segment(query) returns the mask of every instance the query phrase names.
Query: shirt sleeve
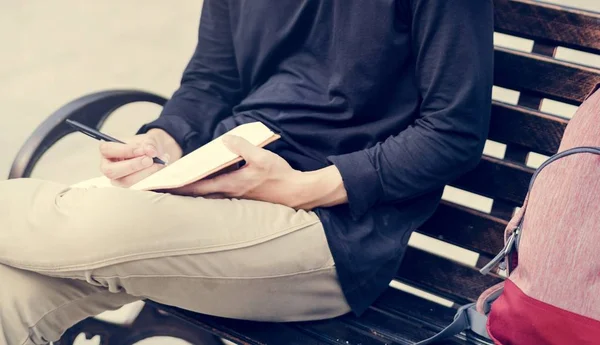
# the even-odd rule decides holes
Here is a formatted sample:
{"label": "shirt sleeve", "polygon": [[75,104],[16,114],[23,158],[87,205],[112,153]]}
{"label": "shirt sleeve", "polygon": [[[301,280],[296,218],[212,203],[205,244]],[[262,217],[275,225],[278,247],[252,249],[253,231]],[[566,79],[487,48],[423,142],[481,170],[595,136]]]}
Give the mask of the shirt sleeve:
{"label": "shirt sleeve", "polygon": [[407,9],[411,12],[410,27],[417,85],[422,100],[418,117],[413,124],[398,134],[368,149],[328,158],[340,171],[348,196],[352,217],[358,219],[370,208],[379,203],[395,203],[402,202],[438,189],[472,168],[479,162],[488,132],[491,109],[491,90],[493,82],[493,11],[492,0],[407,0]]}
{"label": "shirt sleeve", "polygon": [[198,33],[197,46],[183,74],[180,86],[165,105],[158,119],[143,126],[138,133],[144,133],[153,128],[159,128],[164,130],[174,138],[186,154],[211,140],[214,129],[221,120],[231,114],[232,107],[241,100],[241,85],[235,58],[229,15],[228,1],[218,0],[204,0]]}

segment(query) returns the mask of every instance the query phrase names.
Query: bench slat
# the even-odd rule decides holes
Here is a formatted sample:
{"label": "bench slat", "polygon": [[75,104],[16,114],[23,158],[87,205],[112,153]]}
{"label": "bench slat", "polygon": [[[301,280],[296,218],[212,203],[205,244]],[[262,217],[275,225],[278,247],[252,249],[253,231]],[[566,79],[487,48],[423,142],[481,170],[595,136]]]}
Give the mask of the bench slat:
{"label": "bench slat", "polygon": [[[386,339],[385,344],[403,344],[412,343],[423,340],[434,335],[440,331],[443,327],[430,324],[419,319],[410,319],[403,315],[399,316],[377,311],[370,309],[363,314],[360,319],[353,317],[346,318],[346,322],[352,324],[357,328],[377,334]],[[445,344],[449,345],[464,344],[466,343],[457,339],[448,339],[447,341],[439,343],[440,345]],[[432,311],[427,312],[432,314]]]}
{"label": "bench slat", "polygon": [[513,163],[492,157],[484,156],[476,168],[462,176],[450,185],[475,193],[495,199],[500,199],[512,203],[516,206],[521,206],[526,195],[529,182],[534,170],[521,164]]}
{"label": "bench slat", "polygon": [[428,221],[419,228],[418,232],[459,246],[489,256],[494,256],[504,245],[503,238],[503,234],[507,221],[476,210],[471,209],[445,201],[442,202],[435,213]]}
{"label": "bench slat", "polygon": [[[415,319],[407,318],[405,314],[400,315],[396,315],[369,308],[359,319],[353,316],[346,316],[341,319],[356,328],[366,332],[376,334],[385,339],[385,344],[402,344],[411,343],[425,339],[435,334],[441,330],[443,326],[449,324],[451,320],[441,325],[437,325],[431,324],[420,319]],[[443,343],[445,344],[463,344],[465,343],[456,340]],[[433,313],[429,309],[426,313]]]}
{"label": "bench slat", "polygon": [[489,139],[507,144],[515,144],[530,149],[531,151],[547,155],[552,155],[557,152],[559,147],[561,139],[569,120],[552,115],[543,113],[539,111],[495,101],[493,101],[491,122],[490,126]]}
{"label": "bench slat", "polygon": [[388,288],[378,299],[370,309],[381,311],[398,317],[422,320],[422,322],[444,327],[452,321],[456,312],[456,308],[451,308],[422,298],[406,292],[392,288]]}
{"label": "bench slat", "polygon": [[[367,329],[345,322],[341,318],[326,320],[314,322],[307,322],[294,324],[298,329],[309,334],[315,338],[331,344],[350,345],[379,345],[383,344],[396,345],[402,344],[391,338],[382,336],[371,332]],[[400,325],[407,322],[404,320],[398,320]]]}
{"label": "bench slat", "polygon": [[600,72],[596,69],[590,68],[540,55],[516,51],[499,47],[495,47],[495,63],[494,84],[506,88],[531,94],[540,97],[553,99],[567,103],[576,105],[580,105],[596,84],[600,83]]}
{"label": "bench slat", "polygon": [[192,312],[178,308],[160,304],[152,301],[146,301],[162,310],[168,312],[189,322],[191,327],[198,327],[220,337],[231,341],[237,344],[248,345],[266,345],[279,344],[302,345],[331,345],[332,343],[316,339],[310,336],[287,323],[272,323],[247,321],[216,317]]}
{"label": "bench slat", "polygon": [[567,47],[592,53],[600,54],[600,14],[574,9],[569,9],[555,5],[546,4],[530,0],[494,0],[495,10],[495,31],[535,40],[551,45]]}
{"label": "bench slat", "polygon": [[474,268],[465,266],[441,257],[413,248],[409,248],[406,253],[396,277],[399,280],[411,285],[431,292],[442,297],[449,299],[459,304],[464,304],[475,301],[482,292],[491,286],[502,281],[502,278],[492,275],[485,276],[481,274]]}
{"label": "bench slat", "polygon": [[[162,305],[154,302],[148,302],[168,312],[193,322],[193,326],[211,330],[217,334],[226,334],[228,339],[244,344],[303,344],[314,345],[318,344],[361,345],[392,345],[418,341],[431,336],[451,322],[456,309],[443,306],[402,291],[390,288],[359,318],[350,313],[335,319],[321,321],[279,324],[233,320],[193,313],[174,307]],[[439,344],[466,344],[458,339],[453,339]],[[288,333],[283,336],[281,332]]]}

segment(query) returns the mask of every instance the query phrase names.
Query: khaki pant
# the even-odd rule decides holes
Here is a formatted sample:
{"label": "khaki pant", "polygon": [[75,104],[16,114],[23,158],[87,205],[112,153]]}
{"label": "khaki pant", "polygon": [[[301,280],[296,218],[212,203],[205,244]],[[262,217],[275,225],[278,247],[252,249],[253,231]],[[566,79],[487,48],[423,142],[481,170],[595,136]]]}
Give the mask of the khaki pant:
{"label": "khaki pant", "polygon": [[0,345],[44,344],[57,340],[64,331],[80,320],[140,299],[148,299],[202,313],[234,318],[267,321],[313,320],[334,317],[350,311],[338,283],[334,265],[320,221],[314,213],[294,210],[284,206],[245,200],[213,200],[115,188],[70,189],[65,185],[33,179],[0,181]]}

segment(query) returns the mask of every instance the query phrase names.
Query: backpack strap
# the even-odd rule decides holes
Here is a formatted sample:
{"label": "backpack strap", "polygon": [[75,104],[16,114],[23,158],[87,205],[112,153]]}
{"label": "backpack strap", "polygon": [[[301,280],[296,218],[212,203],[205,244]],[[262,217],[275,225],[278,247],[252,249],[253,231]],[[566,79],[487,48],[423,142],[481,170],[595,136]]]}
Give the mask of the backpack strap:
{"label": "backpack strap", "polygon": [[[422,341],[416,343],[415,345],[428,345],[456,335],[466,330],[468,330],[486,339],[490,339],[491,340],[487,331],[487,315],[481,313],[477,311],[475,303],[470,303],[459,308],[452,323],[438,333],[431,337]],[[499,297],[503,290],[502,288],[488,297],[485,303],[491,305],[495,299]]]}
{"label": "backpack strap", "polygon": [[482,268],[480,270],[480,274],[486,275],[495,267],[500,264],[511,254],[514,248],[515,243],[520,232],[519,230],[521,223],[519,225],[515,231],[510,235],[505,244],[505,245],[497,255],[491,260]]}
{"label": "backpack strap", "polygon": [[[510,254],[515,250],[518,251],[522,230],[522,226],[525,216],[525,212],[518,223],[516,228],[507,239],[504,248],[487,264],[479,271],[486,276],[492,269],[498,265],[502,265],[506,258],[510,258]],[[569,149],[556,154],[552,156],[539,166],[531,178],[528,189],[528,195],[531,191],[536,178],[543,169],[552,163],[562,158],[575,154],[588,153],[600,155],[600,147],[586,146],[582,146]]]}
{"label": "backpack strap", "polygon": [[[530,182],[528,189],[528,193],[530,193],[533,187],[534,182],[537,177],[542,170],[547,166],[552,163],[560,159],[574,154],[587,153],[593,154],[600,155],[600,147],[586,146],[582,146],[569,149],[556,154],[551,157],[539,166],[533,175]],[[522,231],[522,225],[526,214],[523,214],[514,233],[514,245],[513,249],[518,252],[518,249],[521,237]],[[508,256],[512,250],[507,253]]]}
{"label": "backpack strap", "polygon": [[[454,318],[453,322],[441,331],[433,336],[417,343],[414,345],[427,345],[453,336],[460,333],[465,330],[471,328],[470,314],[477,314],[481,316],[486,317],[478,313],[475,308],[475,303],[471,303],[463,306],[458,310]],[[473,320],[477,319],[477,315],[473,315]],[[480,322],[474,321],[474,323],[480,324]],[[485,321],[483,325],[485,327]]]}
{"label": "backpack strap", "polygon": [[550,164],[555,161],[570,155],[582,153],[589,153],[593,154],[600,155],[600,147],[588,146],[582,146],[580,147],[576,147],[563,151],[552,156],[539,166],[533,175],[529,184],[528,193],[531,192],[532,187],[534,182],[536,178],[543,169]]}
{"label": "backpack strap", "polygon": [[427,345],[449,338],[462,332],[468,330],[486,339],[490,339],[491,340],[487,331],[487,313],[489,312],[491,305],[502,293],[504,287],[500,287],[495,291],[487,296],[483,299],[484,310],[486,314],[479,312],[476,307],[476,303],[467,304],[458,309],[456,314],[455,314],[453,322],[441,331],[428,339],[419,342],[414,345]]}

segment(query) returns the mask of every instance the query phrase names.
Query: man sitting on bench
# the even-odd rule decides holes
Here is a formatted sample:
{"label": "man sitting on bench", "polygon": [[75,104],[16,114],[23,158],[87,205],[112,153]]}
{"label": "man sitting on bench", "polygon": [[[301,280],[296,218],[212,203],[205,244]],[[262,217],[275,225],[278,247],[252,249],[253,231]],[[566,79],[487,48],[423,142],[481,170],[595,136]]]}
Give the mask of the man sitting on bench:
{"label": "man sitting on bench", "polygon": [[162,168],[151,157],[173,161],[242,123],[260,121],[283,136],[264,150],[233,136],[225,144],[245,159],[245,167],[189,185],[168,194],[116,188],[73,188],[57,183],[32,179],[0,181],[0,345],[44,344],[58,340],[63,332],[78,321],[140,299],[148,299],[198,312],[225,317],[279,322],[331,318],[352,311],[359,315],[385,290],[397,270],[411,233],[434,212],[446,184],[473,167],[480,159],[489,124],[493,67],[493,12],[491,0],[408,0],[340,1],[256,0],[248,1],[204,0],[197,47],[184,73],[181,84],[156,121],[147,124],[126,144],[102,143],[102,170],[117,186],[128,186]]}

